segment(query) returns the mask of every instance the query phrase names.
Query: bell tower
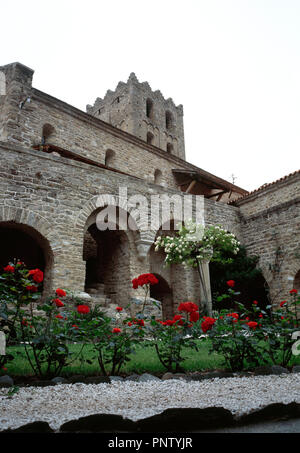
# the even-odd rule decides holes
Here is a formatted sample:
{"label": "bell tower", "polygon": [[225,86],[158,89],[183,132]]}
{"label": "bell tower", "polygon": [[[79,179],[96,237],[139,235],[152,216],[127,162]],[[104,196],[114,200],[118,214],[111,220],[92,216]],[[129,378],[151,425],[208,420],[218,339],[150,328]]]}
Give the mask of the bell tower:
{"label": "bell tower", "polygon": [[92,115],[143,140],[149,144],[158,147],[166,152],[177,156],[185,160],[184,128],[183,123],[183,105],[176,106],[171,98],[166,100],[159,90],[153,92],[148,82],[139,82],[135,74],[131,73],[128,79],[127,83],[121,82],[116,87],[115,91],[108,90],[104,98],[97,98],[93,106],[87,105],[87,113]]}

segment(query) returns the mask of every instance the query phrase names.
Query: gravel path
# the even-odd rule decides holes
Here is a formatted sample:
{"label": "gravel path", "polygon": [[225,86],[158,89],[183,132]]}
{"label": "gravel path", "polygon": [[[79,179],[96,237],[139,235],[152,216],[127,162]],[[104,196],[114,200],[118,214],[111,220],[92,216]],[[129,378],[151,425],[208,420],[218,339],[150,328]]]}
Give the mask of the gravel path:
{"label": "gravel path", "polygon": [[8,397],[9,388],[0,388],[0,431],[9,428],[16,428],[27,423],[39,420],[48,422],[52,429],[56,430],[64,423],[70,420],[97,413],[103,413],[121,415],[134,421],[158,414],[169,408],[202,408],[217,406],[230,410],[234,416],[238,417],[273,403],[282,403],[287,404],[293,402],[300,403],[300,374],[290,374],[278,376],[262,376],[238,378],[214,379],[197,382],[187,382],[183,380],[151,381],[143,383],[115,381],[111,384],[61,384],[51,387],[22,387],[15,395]]}

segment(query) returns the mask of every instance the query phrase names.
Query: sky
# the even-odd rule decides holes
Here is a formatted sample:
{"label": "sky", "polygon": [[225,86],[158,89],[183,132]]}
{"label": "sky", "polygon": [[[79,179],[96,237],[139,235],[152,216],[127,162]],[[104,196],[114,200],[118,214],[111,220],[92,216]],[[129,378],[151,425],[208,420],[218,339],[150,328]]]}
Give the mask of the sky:
{"label": "sky", "polygon": [[252,190],[300,169],[300,1],[296,0],[79,0],[0,0],[0,65],[18,61],[35,70],[33,86],[84,111],[87,104],[93,104],[96,97],[103,97],[108,89],[114,90],[119,81],[126,81],[133,71],[141,82],[148,81],[154,91],[159,89],[165,98],[172,97],[176,105],[182,104],[184,108],[186,158],[190,162],[247,190]]}

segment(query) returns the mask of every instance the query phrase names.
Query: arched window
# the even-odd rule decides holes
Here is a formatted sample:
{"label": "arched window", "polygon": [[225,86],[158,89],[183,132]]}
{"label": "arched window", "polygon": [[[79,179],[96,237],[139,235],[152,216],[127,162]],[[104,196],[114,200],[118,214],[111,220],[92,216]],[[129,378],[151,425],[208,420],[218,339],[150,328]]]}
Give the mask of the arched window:
{"label": "arched window", "polygon": [[42,132],[42,144],[46,144],[47,142],[49,143],[54,136],[56,131],[55,132],[55,128],[50,124],[44,124]]}
{"label": "arched window", "polygon": [[162,172],[158,169],[156,169],[154,173],[154,183],[157,184],[161,184],[162,180]]}
{"label": "arched window", "polygon": [[167,152],[172,154],[173,152],[173,145],[171,143],[167,143]]}
{"label": "arched window", "polygon": [[105,165],[109,167],[112,167],[115,163],[115,153],[114,151],[109,149],[109,150],[106,151],[105,158]]}
{"label": "arched window", "polygon": [[146,102],[146,116],[151,119],[153,118],[153,102],[152,100],[148,98]]}
{"label": "arched window", "polygon": [[147,143],[149,144],[153,144],[154,136],[151,132],[148,132],[147,135]]}
{"label": "arched window", "polygon": [[173,125],[173,116],[171,112],[170,111],[166,111],[165,115],[166,125],[166,129],[171,129]]}

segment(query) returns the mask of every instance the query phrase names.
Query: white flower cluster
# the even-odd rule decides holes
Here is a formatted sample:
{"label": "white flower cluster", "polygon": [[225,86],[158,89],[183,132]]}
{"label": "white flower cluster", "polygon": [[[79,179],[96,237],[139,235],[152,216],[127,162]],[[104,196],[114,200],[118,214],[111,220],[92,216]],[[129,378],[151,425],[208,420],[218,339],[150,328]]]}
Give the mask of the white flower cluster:
{"label": "white flower cluster", "polygon": [[192,221],[188,221],[178,232],[176,236],[159,236],[155,242],[155,250],[157,251],[162,247],[166,254],[165,263],[181,263],[186,265],[196,267],[202,260],[209,260],[223,249],[230,251],[235,254],[238,254],[240,244],[232,233],[228,232],[219,226],[215,226],[205,227],[201,224],[197,224]]}

